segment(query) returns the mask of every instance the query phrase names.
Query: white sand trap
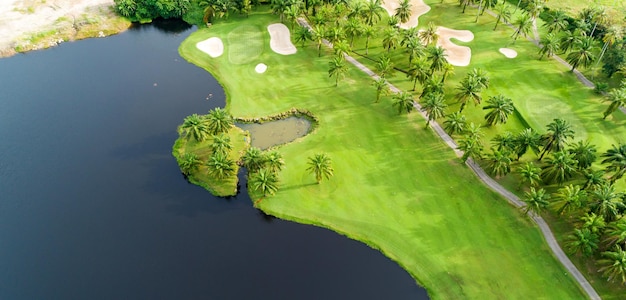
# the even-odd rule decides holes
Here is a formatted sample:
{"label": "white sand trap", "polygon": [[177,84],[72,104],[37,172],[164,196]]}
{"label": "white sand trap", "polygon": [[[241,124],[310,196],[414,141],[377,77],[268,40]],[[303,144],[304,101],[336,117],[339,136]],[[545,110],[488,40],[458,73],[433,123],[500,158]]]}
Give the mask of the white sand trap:
{"label": "white sand trap", "polygon": [[436,29],[439,36],[437,43],[438,46],[443,47],[446,51],[448,61],[451,65],[458,66],[468,66],[471,59],[471,50],[469,47],[456,45],[449,39],[454,38],[463,42],[469,42],[473,40],[474,36],[472,32],[468,30],[457,30],[451,29],[440,26]]}
{"label": "white sand trap", "polygon": [[[411,0],[411,15],[409,19],[406,23],[400,23],[399,26],[400,28],[407,29],[415,27],[418,25],[418,18],[422,15],[430,11],[431,7],[424,3],[423,0]],[[382,6],[388,13],[391,16],[395,15],[395,11],[399,6],[399,0],[384,0]]]}
{"label": "white sand trap", "polygon": [[260,63],[256,65],[255,70],[258,73],[264,73],[267,69],[267,65],[263,64],[264,63]]}
{"label": "white sand trap", "polygon": [[296,47],[291,43],[289,29],[283,24],[279,23],[275,23],[268,26],[267,28],[269,32],[270,36],[270,48],[275,52],[282,55],[286,55],[295,54],[297,51]]}
{"label": "white sand trap", "polygon": [[517,56],[517,52],[515,50],[508,48],[499,48],[499,52],[503,54],[505,57],[510,58],[514,58]]}
{"label": "white sand trap", "polygon": [[224,51],[224,46],[220,38],[216,37],[213,37],[206,40],[197,43],[196,46],[198,49],[206,53],[210,56],[214,58],[218,57],[222,55]]}

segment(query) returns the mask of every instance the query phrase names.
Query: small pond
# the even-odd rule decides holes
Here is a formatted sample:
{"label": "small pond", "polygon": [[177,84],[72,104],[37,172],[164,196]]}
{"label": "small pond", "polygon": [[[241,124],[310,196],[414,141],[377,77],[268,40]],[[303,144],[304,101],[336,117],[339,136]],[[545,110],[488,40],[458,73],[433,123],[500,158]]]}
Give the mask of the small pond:
{"label": "small pond", "polygon": [[279,120],[260,123],[238,123],[235,125],[250,132],[252,146],[264,150],[277,145],[285,144],[305,135],[309,132],[311,126],[311,122],[304,118],[294,116]]}

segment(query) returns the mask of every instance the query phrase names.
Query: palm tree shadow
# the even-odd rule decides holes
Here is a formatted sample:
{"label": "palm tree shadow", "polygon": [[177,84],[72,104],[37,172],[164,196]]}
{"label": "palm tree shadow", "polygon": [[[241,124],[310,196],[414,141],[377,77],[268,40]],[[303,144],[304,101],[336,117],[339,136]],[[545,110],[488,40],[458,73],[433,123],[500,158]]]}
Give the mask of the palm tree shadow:
{"label": "palm tree shadow", "polygon": [[309,186],[318,184],[316,182],[313,182],[309,183],[305,183],[301,184],[293,185],[279,189],[285,191],[291,190],[298,189]]}

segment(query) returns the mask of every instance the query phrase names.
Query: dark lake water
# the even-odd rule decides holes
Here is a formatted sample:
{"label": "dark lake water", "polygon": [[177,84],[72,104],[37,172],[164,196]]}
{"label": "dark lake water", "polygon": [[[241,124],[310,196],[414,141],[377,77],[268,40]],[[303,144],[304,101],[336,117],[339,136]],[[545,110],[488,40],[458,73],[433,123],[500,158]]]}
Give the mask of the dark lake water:
{"label": "dark lake water", "polygon": [[186,62],[178,56],[177,46],[193,29],[178,32],[170,27],[142,26],[116,36],[64,44],[57,48],[0,59],[0,299],[427,299],[426,294],[404,270],[375,250],[327,230],[266,217],[252,206],[243,182],[241,194],[229,199],[215,198],[202,188],[186,183],[170,153],[177,127],[188,114],[205,112],[214,107],[224,105],[224,93],[214,79],[205,71]]}

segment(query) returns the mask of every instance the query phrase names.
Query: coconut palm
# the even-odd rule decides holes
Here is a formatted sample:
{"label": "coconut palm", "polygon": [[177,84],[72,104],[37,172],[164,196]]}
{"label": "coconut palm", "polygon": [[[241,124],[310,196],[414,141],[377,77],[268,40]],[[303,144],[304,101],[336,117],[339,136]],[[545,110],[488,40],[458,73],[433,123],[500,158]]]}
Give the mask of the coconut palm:
{"label": "coconut palm", "polygon": [[472,137],[472,136],[467,135],[462,139],[460,140],[457,149],[463,152],[463,154],[461,158],[464,163],[470,158],[480,158],[483,150],[483,145],[479,138]]}
{"label": "coconut palm", "polygon": [[242,156],[243,166],[248,169],[249,172],[253,173],[259,170],[264,167],[265,163],[265,157],[260,149],[256,147],[251,147],[246,150],[244,155]]}
{"label": "coconut palm", "polygon": [[304,47],[306,42],[309,41],[313,40],[313,33],[306,27],[301,26],[295,31],[294,38],[295,42],[297,43],[301,43],[301,46]]}
{"label": "coconut palm", "polygon": [[603,159],[601,164],[609,165],[604,169],[608,173],[612,173],[610,177],[610,181],[614,182],[622,177],[626,172],[626,144],[620,144],[616,145],[612,145],[612,148],[602,155]]}
{"label": "coconut palm", "polygon": [[416,85],[418,81],[422,86],[428,80],[430,76],[430,70],[429,65],[425,58],[421,57],[413,62],[408,72],[407,71],[407,75],[413,82],[413,91],[415,91]]}
{"label": "coconut palm", "polygon": [[234,121],[231,115],[226,112],[226,110],[220,108],[212,109],[206,117],[207,126],[210,133],[214,135],[219,135],[217,134],[228,132],[233,125]]}
{"label": "coconut palm", "polygon": [[387,82],[384,78],[380,77],[377,77],[379,78],[373,80],[372,84],[376,89],[376,99],[375,103],[378,103],[382,95],[386,95],[388,94],[390,90]]}
{"label": "coconut palm", "polygon": [[206,163],[208,170],[208,174],[218,179],[224,179],[233,175],[235,170],[235,162],[227,157],[228,156],[217,153],[212,155]]}
{"label": "coconut palm", "polygon": [[602,39],[603,43],[604,42],[599,59],[598,58],[598,63],[601,61],[607,49],[619,41],[622,40],[623,36],[623,31],[622,27],[618,26],[610,26],[605,33]]}
{"label": "coconut palm", "polygon": [[583,171],[583,175],[585,178],[585,184],[583,185],[583,189],[586,190],[594,190],[598,188],[602,185],[606,183],[607,183],[607,181],[604,177],[605,174],[603,170],[593,170],[590,168]]}
{"label": "coconut palm", "polygon": [[579,44],[583,36],[582,32],[579,30],[569,30],[564,33],[561,38],[560,43],[560,49],[562,53],[566,53],[567,52],[575,47],[575,45]]}
{"label": "coconut palm", "polygon": [[521,178],[519,189],[523,183],[527,182],[532,187],[537,186],[541,181],[540,173],[541,169],[537,167],[531,162],[527,162],[523,165],[518,167],[517,170]]}
{"label": "coconut palm", "polygon": [[602,253],[603,259],[598,261],[599,264],[604,266],[597,271],[603,272],[603,276],[607,277],[609,281],[614,282],[616,281],[626,285],[626,251],[619,246],[614,246],[614,251],[606,251]]}
{"label": "coconut palm", "polygon": [[511,163],[510,152],[506,150],[498,150],[492,148],[492,153],[488,154],[486,157],[488,163],[488,167],[492,174],[498,178],[507,175],[511,170]]}
{"label": "coconut palm", "polygon": [[344,40],[344,35],[343,28],[335,26],[331,27],[326,32],[326,39],[330,42],[334,44],[338,43],[340,41]]}
{"label": "coconut palm", "polygon": [[610,102],[609,106],[606,109],[603,114],[603,119],[605,119],[614,112],[620,107],[626,105],[626,86],[618,89],[612,89],[606,96],[605,101]]}
{"label": "coconut palm", "polygon": [[480,125],[474,124],[476,123],[471,122],[467,127],[465,131],[467,137],[473,139],[478,140],[482,140],[480,139],[484,138],[484,134]]}
{"label": "coconut palm", "polygon": [[592,232],[601,235],[604,230],[606,227],[606,223],[603,216],[595,214],[596,213],[587,213],[582,217],[580,218],[581,222],[582,228],[586,228],[590,230]]}
{"label": "coconut palm", "polygon": [[443,122],[444,126],[444,130],[449,134],[460,134],[464,132],[467,125],[466,118],[466,117],[459,112],[454,112],[454,113],[447,115],[447,119]]}
{"label": "coconut palm", "polygon": [[410,37],[405,41],[405,45],[404,46],[407,53],[408,53],[409,65],[411,65],[414,59],[417,57],[423,56],[425,52],[425,49],[418,38],[414,37]]}
{"label": "coconut palm", "polygon": [[191,139],[192,138],[196,141],[202,141],[206,139],[210,132],[204,119],[197,114],[193,114],[186,117],[181,127],[187,139]]}
{"label": "coconut palm", "polygon": [[440,77],[434,75],[430,75],[423,84],[422,94],[421,92],[420,98],[424,97],[429,94],[444,94],[444,83],[440,78]]}
{"label": "coconut palm", "polygon": [[513,38],[513,43],[516,43],[515,42],[520,35],[520,34],[524,36],[525,37],[529,34],[532,28],[532,23],[531,17],[527,13],[523,13],[522,15],[517,18],[513,24],[514,25],[516,29],[515,31],[511,37]]}
{"label": "coconut palm", "polygon": [[612,223],[611,224],[606,232],[606,238],[604,241],[607,245],[611,246],[616,245],[621,245],[622,247],[626,246],[626,217],[622,217],[622,218]]}
{"label": "coconut palm", "polygon": [[269,194],[274,194],[278,189],[278,178],[275,173],[269,170],[265,169],[261,169],[252,175],[249,181],[250,186],[256,191],[261,191],[265,197]]}
{"label": "coconut palm", "polygon": [[419,41],[419,29],[416,27],[410,27],[412,28],[405,29],[401,29],[400,32],[401,37],[400,46],[406,46],[407,43],[412,39],[418,39]]}
{"label": "coconut palm", "polygon": [[476,105],[480,104],[482,99],[480,94],[483,88],[478,78],[474,77],[469,73],[459,84],[457,88],[457,92],[456,97],[459,101],[461,103],[459,111],[461,113],[469,101],[471,101]]}
{"label": "coconut palm", "polygon": [[591,192],[590,210],[595,213],[604,217],[605,220],[609,222],[615,220],[620,213],[626,209],[626,205],[622,202],[622,193],[618,193],[613,185],[609,183],[610,184],[602,184],[596,189]]}
{"label": "coconut palm", "polygon": [[382,43],[383,47],[387,50],[387,53],[389,53],[392,47],[394,50],[400,42],[400,37],[398,31],[394,28],[388,28],[384,31],[383,36]]}
{"label": "coconut palm", "polygon": [[496,30],[498,25],[501,21],[506,24],[510,22],[511,15],[510,6],[505,2],[507,1],[500,1],[495,8],[495,10],[498,16],[494,27],[493,30]]}
{"label": "coconut palm", "polygon": [[556,207],[558,207],[556,211],[559,215],[566,211],[571,212],[578,210],[585,207],[587,199],[587,195],[586,191],[581,189],[580,185],[574,185],[570,184],[559,189],[553,196],[553,202],[552,204]]}
{"label": "coconut palm", "polygon": [[540,61],[542,59],[544,55],[548,57],[549,58],[556,54],[560,49],[560,40],[555,34],[549,33],[540,40],[541,48],[539,49],[540,59],[539,57]]}
{"label": "coconut palm", "polygon": [[321,48],[326,38],[326,30],[324,26],[316,25],[314,28],[314,32],[313,37],[316,42],[318,51],[318,57],[321,56]]}
{"label": "coconut palm", "polygon": [[537,190],[533,187],[531,187],[529,192],[525,192],[524,198],[522,199],[526,204],[523,210],[526,214],[530,211],[537,213],[546,208],[549,204],[548,198],[549,198],[544,189],[541,188]]}
{"label": "coconut palm", "polygon": [[468,77],[472,77],[474,79],[481,85],[482,89],[488,89],[489,87],[490,82],[488,74],[482,69],[480,68],[475,68],[469,73]]}
{"label": "coconut palm", "polygon": [[192,172],[197,171],[201,163],[201,161],[197,155],[193,153],[185,153],[178,162],[179,168],[180,166],[181,171],[185,176],[189,176]]}
{"label": "coconut palm", "polygon": [[328,70],[329,77],[335,77],[335,86],[338,86],[338,81],[339,77],[343,77],[348,71],[348,67],[345,60],[343,55],[336,55],[329,63],[329,72]]}
{"label": "coconut palm", "polygon": [[462,13],[464,13],[467,6],[468,5],[470,5],[475,1],[471,0],[460,0],[460,4],[462,5],[463,9],[462,8]]}
{"label": "coconut palm", "polygon": [[212,138],[213,140],[211,145],[210,146],[211,149],[213,154],[219,154],[227,156],[231,149],[232,151],[232,146],[230,138],[228,135],[221,133],[223,134],[215,135]]}
{"label": "coconut palm", "polygon": [[535,21],[543,9],[543,0],[530,0],[527,5],[526,10],[529,15],[530,16],[532,21]]}
{"label": "coconut palm", "polygon": [[271,151],[265,155],[265,167],[272,172],[277,173],[281,171],[284,167],[284,162],[281,154],[277,151]]}
{"label": "coconut palm", "polygon": [[398,109],[398,113],[401,114],[404,112],[409,113],[414,109],[414,101],[413,97],[410,93],[406,92],[400,92],[402,93],[398,93],[393,96],[393,106],[397,108]]}
{"label": "coconut palm", "polygon": [[447,54],[445,53],[445,49],[439,46],[430,46],[426,48],[427,55],[427,59],[430,63],[430,67],[431,75],[436,71],[441,71],[444,67],[444,65],[448,63],[446,58]]}
{"label": "coconut palm", "polygon": [[322,154],[316,154],[308,159],[308,163],[309,167],[307,169],[309,172],[315,175],[316,181],[319,184],[323,178],[329,179],[334,175],[334,171],[332,165],[331,159],[325,154],[321,153]]}
{"label": "coconut palm", "polygon": [[569,24],[566,13],[562,10],[558,10],[554,11],[548,16],[548,20],[542,25],[547,29],[548,33],[558,33],[562,31],[566,30]]}
{"label": "coconut palm", "polygon": [[564,150],[567,140],[574,137],[574,132],[571,128],[571,125],[563,119],[557,118],[547,125],[547,133],[542,136],[543,150],[540,155],[539,160],[541,160],[546,153],[556,151],[560,151]]}
{"label": "coconut palm", "polygon": [[369,42],[371,38],[376,36],[377,32],[376,28],[370,25],[365,25],[363,28],[362,35],[366,38],[365,45],[365,52],[367,56],[369,53]]}
{"label": "coconut palm", "polygon": [[571,178],[576,171],[577,161],[573,157],[573,155],[565,151],[560,151],[552,154],[552,156],[547,159],[546,165],[542,168],[542,172],[541,174],[542,180],[546,183],[556,182],[557,184],[561,185],[567,180]]}
{"label": "coconut palm", "polygon": [[497,95],[488,98],[487,105],[483,107],[483,110],[489,110],[485,116],[486,123],[489,126],[500,123],[504,124],[508,121],[508,116],[514,112],[515,108],[514,108],[512,100],[501,95]]}
{"label": "coconut palm", "polygon": [[358,19],[354,18],[350,18],[344,27],[344,31],[346,35],[350,40],[350,47],[353,47],[353,42],[355,37],[360,36],[363,30],[363,25]]}
{"label": "coconut palm", "polygon": [[447,106],[444,99],[443,94],[435,93],[428,93],[422,100],[422,110],[426,112],[427,118],[426,127],[430,126],[429,125],[430,121],[435,121],[439,118],[443,117],[445,114],[444,110]]}
{"label": "coconut palm", "polygon": [[423,44],[427,45],[428,46],[433,46],[437,43],[439,36],[437,33],[436,27],[433,22],[429,22],[429,23],[426,29],[419,32],[419,37]]}
{"label": "coconut palm", "polygon": [[389,57],[385,55],[382,55],[379,59],[376,65],[376,68],[380,77],[385,78],[394,74],[395,72],[394,65]]}
{"label": "coconut palm", "polygon": [[411,9],[412,7],[411,0],[400,0],[399,5],[395,10],[395,16],[399,19],[401,23],[406,23],[409,19],[411,15]]}
{"label": "coconut palm", "polygon": [[380,5],[382,4],[381,0],[368,0],[365,7],[364,11],[366,23],[371,26],[373,25],[375,21],[377,21],[381,20],[382,15],[385,11],[383,7]]}
{"label": "coconut palm", "polygon": [[583,170],[591,167],[591,165],[595,162],[597,158],[596,154],[597,150],[596,146],[591,144],[587,141],[583,141],[581,140],[574,144],[572,144],[568,150],[570,153],[574,155],[574,159],[578,160],[578,166],[577,166],[579,170]]}
{"label": "coconut palm", "polygon": [[598,248],[599,240],[598,234],[592,232],[586,228],[581,229],[575,229],[573,233],[568,236],[567,244],[569,252],[572,254],[581,254],[585,257],[589,257],[593,255]]}
{"label": "coconut palm", "polygon": [[280,21],[280,22],[284,22],[285,16],[285,12],[291,5],[292,4],[290,0],[272,0],[271,3],[271,7],[273,14],[275,14],[279,15]]}
{"label": "coconut palm", "polygon": [[590,66],[595,59],[595,55],[594,53],[596,49],[595,41],[593,37],[590,36],[581,38],[578,42],[574,44],[573,50],[567,56],[567,60],[572,66],[571,72],[575,69],[580,65],[586,67]]}
{"label": "coconut palm", "polygon": [[539,153],[539,148],[540,144],[541,136],[531,128],[526,128],[515,136],[515,151],[517,155],[518,160],[526,153],[529,148],[535,153]]}
{"label": "coconut palm", "polygon": [[293,31],[295,23],[296,25],[297,23],[297,18],[300,16],[301,12],[300,6],[295,4],[292,4],[285,9],[283,13],[284,17],[291,25],[291,31]]}
{"label": "coconut palm", "polygon": [[496,148],[496,149],[500,151],[505,150],[512,152],[515,150],[515,138],[511,132],[507,131],[505,131],[505,132],[501,134],[497,134],[491,141],[492,146]]}

